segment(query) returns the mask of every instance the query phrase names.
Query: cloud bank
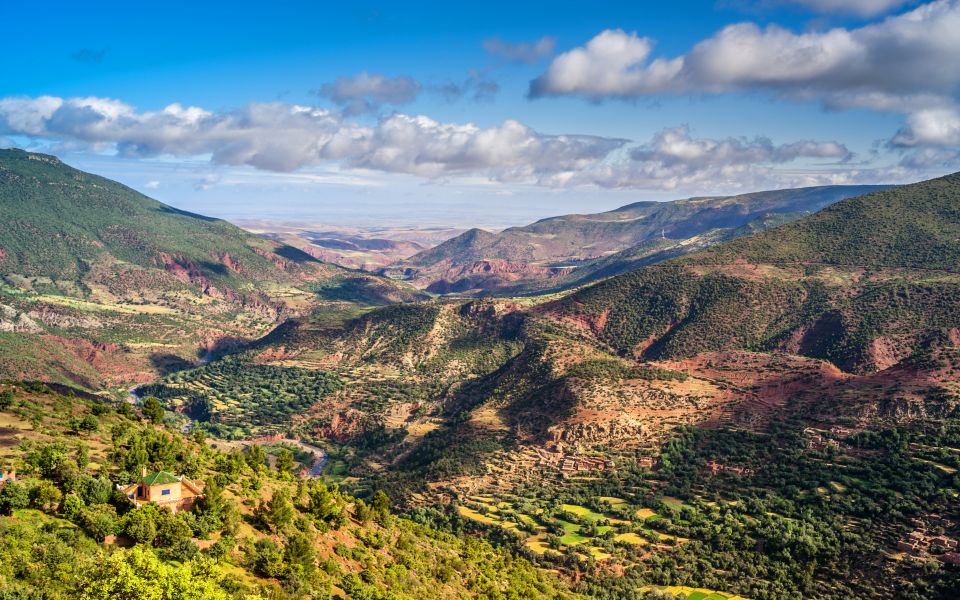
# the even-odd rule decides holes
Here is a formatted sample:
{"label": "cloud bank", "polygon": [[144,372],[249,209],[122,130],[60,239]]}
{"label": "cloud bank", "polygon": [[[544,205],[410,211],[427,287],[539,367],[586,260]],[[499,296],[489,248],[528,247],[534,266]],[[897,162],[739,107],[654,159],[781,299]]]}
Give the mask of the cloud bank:
{"label": "cloud bank", "polygon": [[73,144],[85,144],[96,150],[114,147],[119,155],[129,157],[209,155],[214,164],[253,166],[259,169],[286,172],[335,160],[346,166],[436,178],[454,175],[483,175],[496,180],[535,179],[582,168],[626,144],[626,140],[582,135],[547,135],[510,119],[498,126],[482,128],[470,123],[460,124],[441,123],[427,117],[395,113],[381,119],[375,126],[367,127],[348,120],[335,111],[280,102],[251,104],[235,111],[217,112],[174,104],[159,111],[137,112],[132,106],[116,100],[100,98],[64,98],[46,96],[34,98],[0,98],[0,135],[16,135]]}
{"label": "cloud bank", "polygon": [[[22,138],[73,149],[84,148],[131,158],[166,156],[207,158],[214,165],[248,166],[265,171],[287,173],[303,168],[336,166],[355,173],[385,173],[411,175],[431,180],[478,178],[496,182],[527,183],[553,187],[596,186],[607,188],[666,190],[737,190],[860,181],[885,177],[902,181],[923,169],[938,168],[958,159],[955,152],[915,152],[894,171],[880,173],[852,167],[852,152],[837,141],[800,140],[777,144],[767,138],[697,138],[687,126],[665,128],[640,145],[624,139],[585,135],[557,135],[540,132],[513,119],[486,128],[470,123],[445,123],[421,115],[389,114],[372,125],[357,123],[338,111],[281,102],[251,104],[235,110],[217,112],[174,104],[157,111],[142,111],[115,99],[40,97],[0,98],[0,137]],[[218,181],[196,181],[196,189],[207,189]]]}

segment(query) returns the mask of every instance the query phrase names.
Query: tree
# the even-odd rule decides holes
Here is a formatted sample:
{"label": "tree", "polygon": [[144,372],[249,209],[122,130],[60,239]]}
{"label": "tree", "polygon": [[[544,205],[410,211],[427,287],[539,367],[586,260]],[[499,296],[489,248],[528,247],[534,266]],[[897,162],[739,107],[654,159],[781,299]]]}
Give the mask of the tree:
{"label": "tree", "polygon": [[278,455],[276,463],[276,471],[280,474],[281,478],[288,479],[291,475],[294,465],[294,457],[292,451],[286,448],[282,448]]}
{"label": "tree", "polygon": [[287,574],[289,570],[288,566],[284,560],[284,556],[280,549],[274,541],[268,538],[259,539],[253,546],[247,549],[248,562],[251,568],[257,573],[266,577],[281,577]]}
{"label": "tree", "polygon": [[128,551],[115,552],[108,557],[101,569],[90,577],[82,592],[81,600],[167,600],[186,599],[227,600],[231,597],[217,584],[214,570],[207,565],[207,561],[201,558],[181,566],[173,566],[164,563],[149,549],[138,546]]}
{"label": "tree", "polygon": [[31,499],[31,503],[34,507],[47,512],[54,513],[62,498],[62,493],[53,483],[48,480],[40,480],[33,488],[30,493]]}
{"label": "tree", "polygon": [[6,410],[12,405],[14,398],[13,392],[10,390],[5,390],[0,393],[0,410]]}
{"label": "tree", "polygon": [[292,522],[294,514],[294,509],[288,492],[283,489],[278,489],[274,493],[267,506],[266,518],[268,522],[277,531],[281,530]]}
{"label": "tree", "polygon": [[324,522],[331,523],[340,513],[342,508],[336,497],[322,481],[312,480],[307,489],[307,494],[309,501],[309,511],[312,516]]}
{"label": "tree", "polygon": [[89,448],[86,444],[81,442],[78,446],[77,450],[77,454],[76,461],[78,469],[83,470],[88,466],[90,457],[90,452]]}
{"label": "tree", "polygon": [[245,448],[245,459],[248,465],[255,471],[259,472],[263,467],[266,460],[265,453],[261,445],[256,444],[251,444]]}
{"label": "tree", "polygon": [[157,535],[156,512],[154,507],[148,505],[132,511],[125,515],[122,521],[122,532],[137,544],[152,545]]}
{"label": "tree", "polygon": [[173,548],[180,546],[183,542],[191,540],[193,535],[192,527],[188,524],[183,514],[173,515],[167,511],[163,511],[159,519],[157,535],[155,541],[155,545],[160,547]]}
{"label": "tree", "polygon": [[106,504],[99,504],[87,508],[81,511],[80,516],[81,525],[86,532],[96,540],[102,542],[106,537],[116,534],[118,530],[118,523],[116,510],[113,506]]}
{"label": "tree", "polygon": [[290,537],[284,552],[287,564],[298,566],[307,571],[311,570],[314,566],[314,562],[315,556],[313,547],[310,541],[305,534],[299,532]]}
{"label": "tree", "polygon": [[85,509],[85,504],[79,496],[73,493],[68,493],[64,498],[61,507],[61,514],[68,520],[75,522],[79,521],[80,513]]}
{"label": "tree", "polygon": [[7,482],[0,490],[0,514],[10,514],[15,510],[29,507],[30,502],[30,495],[26,485],[20,482]]}
{"label": "tree", "polygon": [[223,489],[214,478],[205,488],[203,497],[197,503],[193,512],[196,517],[196,525],[194,529],[200,537],[205,537],[209,533],[222,527],[225,516],[230,507],[223,495]]}
{"label": "tree", "polygon": [[378,490],[371,499],[371,508],[373,511],[375,520],[382,525],[386,523],[389,518],[390,499],[383,490]]}
{"label": "tree", "polygon": [[159,399],[154,396],[148,396],[143,402],[142,411],[145,417],[149,419],[152,423],[158,424],[163,422],[164,414],[164,409]]}

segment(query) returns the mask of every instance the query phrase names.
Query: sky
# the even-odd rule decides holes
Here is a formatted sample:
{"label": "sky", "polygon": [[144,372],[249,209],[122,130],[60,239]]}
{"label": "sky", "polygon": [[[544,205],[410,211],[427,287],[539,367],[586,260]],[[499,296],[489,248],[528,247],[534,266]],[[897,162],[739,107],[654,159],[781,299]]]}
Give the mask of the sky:
{"label": "sky", "polygon": [[231,219],[261,219],[359,226],[401,225],[506,227],[557,214],[606,210],[632,202],[828,184],[913,182],[960,169],[960,0],[734,0],[651,2],[425,2],[194,2],[158,8],[148,3],[12,3],[4,7],[5,32],[0,38],[0,146],[52,153],[76,167],[107,176],[179,208]]}

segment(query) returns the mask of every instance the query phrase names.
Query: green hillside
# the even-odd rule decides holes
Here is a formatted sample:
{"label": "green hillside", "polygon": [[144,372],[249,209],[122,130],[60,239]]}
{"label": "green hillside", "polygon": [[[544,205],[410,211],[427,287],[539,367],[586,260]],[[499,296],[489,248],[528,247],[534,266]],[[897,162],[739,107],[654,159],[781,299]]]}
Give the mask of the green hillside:
{"label": "green hillside", "polygon": [[118,183],[71,168],[54,157],[17,150],[0,150],[0,317],[0,376],[69,384],[89,389],[140,382],[187,365],[209,352],[262,336],[284,318],[321,306],[360,307],[415,300],[426,297],[403,283],[323,263],[298,249],[259,237],[224,221],[183,212],[138,193]]}
{"label": "green hillside", "polygon": [[799,221],[659,265],[618,276],[584,290],[547,309],[600,322],[595,335],[618,352],[650,358],[687,357],[702,351],[740,349],[763,350],[783,349],[831,361],[845,369],[867,371],[883,368],[909,355],[912,345],[934,330],[960,326],[960,279],[951,274],[960,263],[960,176],[951,176],[846,200]]}
{"label": "green hillside", "polygon": [[98,265],[136,266],[148,270],[165,270],[199,285],[204,281],[233,286],[244,286],[260,280],[288,281],[305,269],[304,265],[316,261],[301,251],[261,239],[223,221],[183,212],[149,198],[118,183],[71,168],[54,157],[12,149],[0,151],[0,208],[4,215],[4,225],[0,232],[0,270],[26,277],[48,278],[55,282],[78,283],[90,278],[100,282],[105,275],[94,272]]}
{"label": "green hillside", "polygon": [[[17,481],[0,483],[0,599],[106,599],[128,598],[242,600],[328,598],[388,598],[398,600],[429,598],[577,598],[558,577],[539,569],[517,553],[472,537],[459,537],[395,515],[383,492],[356,499],[317,479],[297,480],[294,472],[310,465],[311,457],[295,457],[285,445],[247,445],[218,450],[197,431],[185,436],[163,413],[139,416],[125,403],[107,403],[96,397],[63,396],[45,387],[2,384],[0,388],[0,469],[16,469]],[[115,485],[135,482],[147,471],[165,470],[203,484],[204,495],[191,510],[175,513],[147,501],[136,507]],[[280,457],[269,466],[267,454]]]}
{"label": "green hillside", "polygon": [[955,272],[960,270],[960,172],[936,179],[868,194],[840,202],[798,222],[712,249],[690,258],[691,262],[702,264],[723,264],[737,259],[763,263],[817,263],[871,267],[904,267]]}

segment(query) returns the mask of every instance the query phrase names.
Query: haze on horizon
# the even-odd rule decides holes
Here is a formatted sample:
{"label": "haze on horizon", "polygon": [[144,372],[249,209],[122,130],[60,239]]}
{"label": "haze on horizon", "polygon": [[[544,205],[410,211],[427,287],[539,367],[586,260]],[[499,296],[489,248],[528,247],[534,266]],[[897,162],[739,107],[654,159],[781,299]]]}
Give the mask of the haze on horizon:
{"label": "haze on horizon", "polygon": [[[295,1],[270,6],[240,1],[228,12],[213,3],[195,2],[189,15],[115,3],[57,6],[60,18],[45,24],[42,41],[31,27],[10,28],[0,43],[0,146],[54,153],[73,166],[115,179],[179,208],[234,220],[255,219],[361,226],[383,225],[502,228],[557,214],[608,210],[631,202],[825,184],[906,183],[960,170],[960,72],[953,68],[960,53],[960,0],[719,0],[652,6],[617,1],[584,9],[577,2],[487,3],[484,7],[362,2],[337,7]],[[37,21],[36,7],[21,4],[5,7],[9,23]]]}

